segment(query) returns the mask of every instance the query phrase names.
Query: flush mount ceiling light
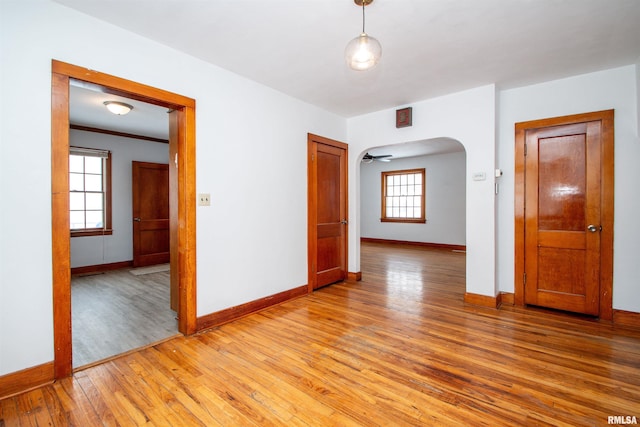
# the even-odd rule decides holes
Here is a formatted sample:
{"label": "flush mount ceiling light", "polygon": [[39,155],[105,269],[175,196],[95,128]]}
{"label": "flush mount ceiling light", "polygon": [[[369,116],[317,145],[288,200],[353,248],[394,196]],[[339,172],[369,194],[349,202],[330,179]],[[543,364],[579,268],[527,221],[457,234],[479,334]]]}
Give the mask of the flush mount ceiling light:
{"label": "flush mount ceiling light", "polygon": [[133,106],[122,102],[114,101],[105,101],[104,104],[111,113],[118,115],[125,115],[129,113],[133,108]]}
{"label": "flush mount ceiling light", "polygon": [[373,2],[373,0],[354,0],[355,5],[362,6],[363,22],[362,33],[357,37],[350,41],[346,47],[345,52],[345,59],[349,67],[354,70],[363,71],[373,68],[378,62],[382,54],[382,48],[378,40],[366,34],[365,29],[365,7]]}

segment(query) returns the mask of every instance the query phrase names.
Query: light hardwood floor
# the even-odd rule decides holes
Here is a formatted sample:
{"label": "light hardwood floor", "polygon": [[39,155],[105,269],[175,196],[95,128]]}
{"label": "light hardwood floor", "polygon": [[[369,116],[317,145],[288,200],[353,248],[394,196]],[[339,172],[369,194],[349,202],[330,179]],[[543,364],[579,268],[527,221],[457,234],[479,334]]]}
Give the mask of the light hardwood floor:
{"label": "light hardwood floor", "polygon": [[507,307],[497,311],[463,304],[465,255],[439,250],[364,244],[362,248],[362,282],[334,284],[298,299],[190,337],[178,337],[79,372],[56,383],[0,402],[0,425],[93,425],[256,426],[282,425],[305,426],[440,426],[520,426],[524,425],[583,426],[607,426],[608,416],[640,416],[640,333],[564,313]]}
{"label": "light hardwood floor", "polygon": [[167,338],[178,334],[175,312],[171,311],[169,299],[169,271],[164,271],[138,275],[131,274],[142,270],[123,269],[92,275],[72,276],[72,311],[73,365],[75,369]]}

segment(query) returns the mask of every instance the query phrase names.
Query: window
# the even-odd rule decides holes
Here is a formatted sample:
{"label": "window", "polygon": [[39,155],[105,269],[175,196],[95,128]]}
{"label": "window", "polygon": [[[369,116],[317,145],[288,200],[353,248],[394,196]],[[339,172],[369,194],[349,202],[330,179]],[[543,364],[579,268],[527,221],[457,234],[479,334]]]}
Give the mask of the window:
{"label": "window", "polygon": [[70,219],[70,229],[72,237],[112,234],[111,213],[111,156],[110,151],[84,148],[71,147],[69,159]]}
{"label": "window", "polygon": [[382,210],[381,221],[386,222],[394,222],[425,223],[425,168],[417,169],[382,172]]}

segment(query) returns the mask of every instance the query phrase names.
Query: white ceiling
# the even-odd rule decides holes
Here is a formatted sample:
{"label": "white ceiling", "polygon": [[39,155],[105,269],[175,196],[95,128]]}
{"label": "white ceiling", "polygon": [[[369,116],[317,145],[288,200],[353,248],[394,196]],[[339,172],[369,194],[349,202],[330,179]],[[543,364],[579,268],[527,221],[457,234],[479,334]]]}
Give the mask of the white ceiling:
{"label": "white ceiling", "polygon": [[[116,131],[130,134],[139,135],[167,140],[169,127],[167,109],[155,105],[101,92],[99,88],[82,82],[72,80],[70,88],[70,121],[72,125],[76,125]],[[117,101],[126,103],[134,107],[129,114],[121,116],[115,115],[109,112],[104,105],[104,101]]]}
{"label": "white ceiling", "polygon": [[362,10],[349,0],[156,0],[151,8],[149,0],[54,0],[72,8],[182,51],[344,117],[350,117],[383,109],[407,105],[417,101],[492,83],[504,89],[635,63],[640,57],[640,0],[376,0],[366,8],[366,32],[380,40],[383,47],[382,61],[375,69],[365,72],[350,71],[343,61],[344,46],[362,30]]}

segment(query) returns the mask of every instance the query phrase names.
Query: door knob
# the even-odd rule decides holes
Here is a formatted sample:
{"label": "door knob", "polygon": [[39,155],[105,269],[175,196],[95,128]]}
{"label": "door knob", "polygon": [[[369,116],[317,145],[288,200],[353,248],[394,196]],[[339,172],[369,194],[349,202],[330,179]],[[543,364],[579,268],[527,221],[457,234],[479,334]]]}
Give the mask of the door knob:
{"label": "door knob", "polygon": [[589,231],[595,234],[596,230],[597,232],[599,227],[595,225],[592,224],[587,226],[588,231]]}
{"label": "door knob", "polygon": [[141,222],[141,218],[137,217],[134,217],[133,220],[137,222]]}
{"label": "door knob", "polygon": [[345,219],[344,218],[341,222],[341,224],[347,225],[348,223],[349,222]]}

